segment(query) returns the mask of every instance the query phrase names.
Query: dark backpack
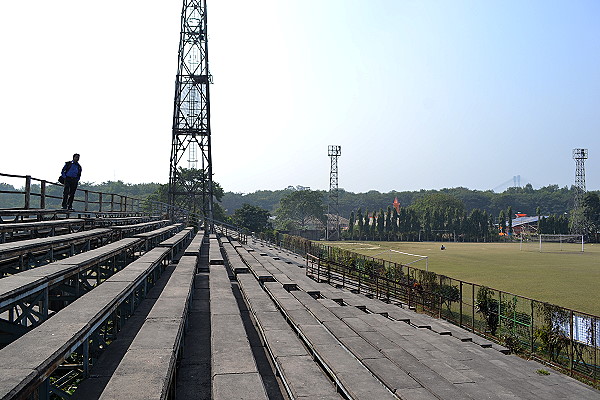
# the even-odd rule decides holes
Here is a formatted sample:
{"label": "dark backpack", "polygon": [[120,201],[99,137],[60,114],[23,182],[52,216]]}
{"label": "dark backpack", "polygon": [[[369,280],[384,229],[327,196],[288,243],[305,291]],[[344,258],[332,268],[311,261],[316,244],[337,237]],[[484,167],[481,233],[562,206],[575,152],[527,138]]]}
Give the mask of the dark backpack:
{"label": "dark backpack", "polygon": [[66,174],[70,168],[72,163],[72,161],[69,161],[65,163],[65,165],[61,171],[61,175],[59,176],[58,181],[62,184],[64,184],[65,180],[65,178],[62,174]]}

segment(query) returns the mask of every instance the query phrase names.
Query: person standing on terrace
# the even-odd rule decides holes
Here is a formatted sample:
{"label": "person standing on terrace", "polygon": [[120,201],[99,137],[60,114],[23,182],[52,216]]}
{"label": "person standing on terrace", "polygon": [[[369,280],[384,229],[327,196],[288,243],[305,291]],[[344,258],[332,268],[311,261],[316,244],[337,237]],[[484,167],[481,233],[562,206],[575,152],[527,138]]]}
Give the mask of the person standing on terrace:
{"label": "person standing on terrace", "polygon": [[64,189],[63,194],[62,209],[68,209],[69,211],[73,211],[73,203],[76,190],[81,176],[82,168],[79,163],[80,155],[76,153],[74,153],[72,161],[66,162],[61,172],[61,175],[64,179]]}

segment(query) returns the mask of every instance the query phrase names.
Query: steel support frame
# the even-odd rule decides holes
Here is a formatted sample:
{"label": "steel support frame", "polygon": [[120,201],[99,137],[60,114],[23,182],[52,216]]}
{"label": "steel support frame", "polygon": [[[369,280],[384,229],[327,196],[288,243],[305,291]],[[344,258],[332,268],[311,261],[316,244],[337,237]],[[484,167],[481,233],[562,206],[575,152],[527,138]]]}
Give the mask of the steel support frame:
{"label": "steel support frame", "polygon": [[[209,87],[212,80],[208,65],[208,54],[206,0],[184,0],[181,17],[181,25],[178,58],[178,68],[175,88],[169,184],[169,204],[175,206],[179,198],[184,197],[192,200],[199,196],[202,200],[202,215],[211,219],[213,214],[213,195]],[[185,153],[190,151],[191,146],[200,150],[200,168],[202,179],[200,188],[183,188],[179,167]],[[172,218],[183,217],[171,215]]]}
{"label": "steel support frame", "polygon": [[582,206],[583,201],[583,197],[586,193],[585,170],[585,161],[588,157],[588,149],[573,149],[573,158],[576,163],[575,186],[576,193],[575,194],[575,207],[577,208]]}
{"label": "steel support frame", "polygon": [[[588,149],[577,148],[572,151],[573,158],[576,163],[576,169],[574,190],[575,190],[574,207],[576,210],[583,207],[583,202],[586,191],[585,174],[585,161],[588,157]],[[585,229],[585,219],[582,214],[577,213],[574,216],[572,232],[577,233],[583,233]]]}
{"label": "steel support frame", "polygon": [[338,157],[341,156],[341,146],[333,145],[328,146],[328,155],[330,158],[331,163],[330,172],[330,185],[328,199],[328,213],[326,231],[326,240],[340,240],[339,205],[338,174]]}

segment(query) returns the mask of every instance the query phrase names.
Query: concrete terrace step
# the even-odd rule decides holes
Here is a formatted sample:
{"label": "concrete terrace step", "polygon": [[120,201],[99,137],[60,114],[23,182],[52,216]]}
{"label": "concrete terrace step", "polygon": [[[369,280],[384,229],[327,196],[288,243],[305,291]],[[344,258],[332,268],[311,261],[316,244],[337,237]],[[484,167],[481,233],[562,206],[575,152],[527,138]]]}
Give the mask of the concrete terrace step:
{"label": "concrete terrace step", "polygon": [[0,261],[4,261],[24,254],[38,252],[53,248],[67,247],[73,244],[87,241],[91,239],[102,237],[110,235],[110,229],[105,229],[99,228],[86,231],[62,235],[44,238],[29,239],[16,242],[6,243],[0,244]]}
{"label": "concrete terrace step", "polygon": [[[3,334],[0,338],[0,344],[4,345],[17,338],[28,330],[42,322],[57,311],[98,285],[134,259],[133,254],[141,239],[131,238],[121,240],[77,255],[66,259],[15,274],[0,280],[0,330]],[[29,315],[23,310],[31,310]]]}
{"label": "concrete terrace step", "polygon": [[72,233],[92,227],[91,223],[87,223],[84,219],[70,218],[66,219],[61,219],[45,221],[26,222],[8,223],[0,224],[0,243],[4,243],[8,241],[22,240],[26,238],[34,238],[40,236],[54,236],[58,234]]}
{"label": "concrete terrace step", "polygon": [[313,354],[317,358],[334,380],[342,392],[350,398],[362,399],[373,398],[381,399],[390,398],[396,398],[392,392],[383,385],[381,381],[371,374],[365,366],[355,357],[346,350],[340,343],[321,323],[316,317],[312,314],[293,296],[283,288],[279,282],[265,283],[265,288],[281,310],[302,338]]}
{"label": "concrete terrace step", "polygon": [[[457,398],[575,398],[600,398],[598,392],[564,375],[552,372],[550,378],[538,375],[540,364],[505,354],[507,349],[500,346],[494,346],[488,341],[441,320],[437,320],[394,305],[309,280],[297,263],[288,263],[268,248],[260,245],[254,253],[258,260],[270,258],[268,263],[280,272],[270,269],[275,277],[284,272],[301,290],[288,292],[306,306],[312,315],[382,381],[398,395],[403,398],[432,398],[452,399]],[[289,314],[303,333],[322,329],[305,324],[309,320],[301,310],[293,309]],[[394,378],[409,375],[422,387],[401,387],[406,381],[394,382]],[[287,298],[284,290],[276,283],[267,283],[264,287],[279,291],[282,299]],[[390,373],[399,367],[402,373]],[[283,308],[288,299],[280,302]],[[312,296],[302,290],[311,290]]]}
{"label": "concrete terrace step", "polygon": [[170,238],[178,232],[183,229],[183,224],[179,223],[180,224],[173,224],[148,232],[138,233],[132,236],[143,239],[145,248],[147,249],[155,247],[160,243]]}
{"label": "concrete terrace step", "polygon": [[[179,261],[170,278],[120,363],[99,399],[164,399],[174,396],[175,390],[174,378],[176,371],[176,362],[182,350],[184,329],[186,325],[197,261],[196,256],[183,256]],[[139,390],[138,382],[144,382],[145,390]]]}
{"label": "concrete terrace step", "polygon": [[[215,264],[210,266],[209,284],[210,302],[211,336],[211,359],[212,393],[213,399],[247,398],[266,399],[267,395],[258,371],[241,317],[239,308],[231,288],[231,282],[224,265]],[[215,246],[211,242],[211,251]]]}
{"label": "concrete terrace step", "polygon": [[217,237],[214,233],[209,236],[209,265],[224,265],[225,261],[221,252],[220,245]]}
{"label": "concrete terrace step", "polygon": [[156,221],[142,222],[137,224],[125,225],[120,225],[108,226],[114,231],[118,238],[123,238],[131,236],[140,233],[148,232],[149,231],[164,227],[170,224],[170,220],[160,220]]}
{"label": "concrete terrace step", "polygon": [[314,361],[307,350],[288,324],[267,294],[260,286],[256,278],[249,274],[240,274],[237,278],[242,291],[264,340],[265,344],[287,391],[291,398],[302,399],[300,398],[340,399],[333,385]]}

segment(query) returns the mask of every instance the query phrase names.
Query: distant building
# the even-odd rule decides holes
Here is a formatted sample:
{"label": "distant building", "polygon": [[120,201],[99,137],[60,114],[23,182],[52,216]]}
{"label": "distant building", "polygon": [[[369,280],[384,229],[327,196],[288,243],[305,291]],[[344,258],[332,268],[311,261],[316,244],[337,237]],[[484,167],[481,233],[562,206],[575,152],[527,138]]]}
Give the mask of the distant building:
{"label": "distant building", "polygon": [[349,226],[349,219],[339,216],[337,216],[333,214],[325,214],[328,219],[332,225],[335,224],[336,218],[339,218],[339,223],[341,231],[342,230],[348,230]]}
{"label": "distant building", "polygon": [[512,220],[512,226],[513,234],[519,236],[523,234],[538,234],[538,228],[539,216],[534,216],[530,217],[525,214],[515,214],[518,216]]}
{"label": "distant building", "polygon": [[298,185],[295,187],[291,185],[287,187],[286,190],[299,191],[303,191],[310,190],[310,187],[306,187],[304,186]]}
{"label": "distant building", "polygon": [[[283,230],[282,233],[287,233],[291,235],[303,237],[310,240],[320,240],[324,238],[324,234],[326,226],[323,222],[315,218],[309,218],[306,222],[305,229],[296,229],[285,232]],[[340,216],[339,218],[340,230],[348,230],[349,224],[349,220]],[[332,221],[335,220],[336,216],[332,214],[326,214],[324,215]]]}
{"label": "distant building", "polygon": [[[546,216],[527,216],[527,214],[517,213],[512,221],[512,229],[513,235],[519,236],[523,234],[527,235],[536,234],[538,233],[538,224],[540,218],[546,218]],[[507,230],[505,226],[504,229],[499,229],[501,236],[507,234]]]}

